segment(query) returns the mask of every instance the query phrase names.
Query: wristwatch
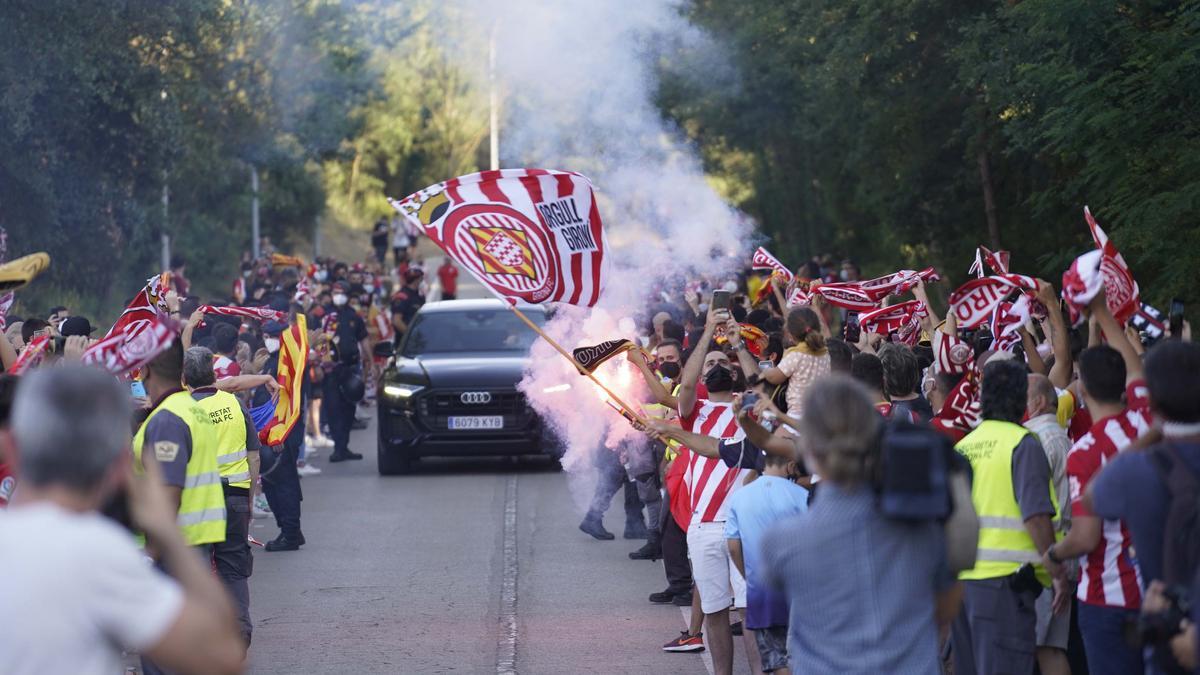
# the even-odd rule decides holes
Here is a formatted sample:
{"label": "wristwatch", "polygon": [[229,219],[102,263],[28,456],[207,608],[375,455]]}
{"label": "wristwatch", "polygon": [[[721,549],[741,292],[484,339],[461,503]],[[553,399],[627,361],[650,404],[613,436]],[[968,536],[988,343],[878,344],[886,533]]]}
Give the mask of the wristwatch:
{"label": "wristwatch", "polygon": [[1047,558],[1052,562],[1056,564],[1062,564],[1063,561],[1056,556],[1055,549],[1056,545],[1053,544],[1047,549],[1046,554]]}

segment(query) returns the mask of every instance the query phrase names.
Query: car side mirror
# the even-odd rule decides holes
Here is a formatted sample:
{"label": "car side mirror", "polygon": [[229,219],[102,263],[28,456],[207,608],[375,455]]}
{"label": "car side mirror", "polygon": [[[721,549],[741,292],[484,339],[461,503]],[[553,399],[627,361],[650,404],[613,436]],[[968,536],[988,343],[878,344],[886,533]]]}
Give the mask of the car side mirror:
{"label": "car side mirror", "polygon": [[383,341],[379,342],[374,346],[373,351],[374,356],[384,358],[391,358],[394,354],[394,344],[390,341]]}

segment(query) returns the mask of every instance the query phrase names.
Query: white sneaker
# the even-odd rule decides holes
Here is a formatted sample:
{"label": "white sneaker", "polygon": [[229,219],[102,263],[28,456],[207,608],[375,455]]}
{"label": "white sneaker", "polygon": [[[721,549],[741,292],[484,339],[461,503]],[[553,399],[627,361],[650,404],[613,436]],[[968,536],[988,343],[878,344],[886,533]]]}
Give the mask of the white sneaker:
{"label": "white sneaker", "polygon": [[322,470],[309,464],[306,463],[297,467],[297,471],[299,475],[304,476],[318,475],[322,473]]}
{"label": "white sneaker", "polygon": [[315,437],[314,442],[311,447],[329,448],[334,446],[333,440],[323,435]]}

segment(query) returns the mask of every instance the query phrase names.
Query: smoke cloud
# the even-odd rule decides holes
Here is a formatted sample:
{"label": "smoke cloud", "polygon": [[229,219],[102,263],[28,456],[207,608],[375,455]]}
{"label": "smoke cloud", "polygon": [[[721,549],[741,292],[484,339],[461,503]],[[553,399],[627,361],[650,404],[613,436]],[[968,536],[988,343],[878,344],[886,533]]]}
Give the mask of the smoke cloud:
{"label": "smoke cloud", "polygon": [[[579,171],[593,179],[610,246],[611,273],[601,302],[592,310],[563,306],[546,330],[567,349],[633,335],[635,317],[642,321],[662,286],[701,273],[721,275],[733,271],[743,259],[751,235],[748,220],[728,206],[707,183],[697,155],[680,132],[663,119],[654,102],[660,65],[684,55],[704,55],[704,72],[694,74],[707,80],[729,72],[711,38],[685,19],[679,1],[597,2],[590,0],[517,0],[469,4],[448,37],[462,45],[483,45],[461,50],[465,69],[479,73],[486,62],[489,35],[495,44],[495,74],[502,101],[500,153],[502,167],[525,166]],[[593,454],[640,436],[604,402],[604,397],[544,341],[536,342],[532,367],[521,385],[535,408],[555,426],[567,446],[563,464],[573,478],[573,491],[581,508],[589,501]],[[598,373],[632,404],[639,400],[640,375],[616,358]]]}

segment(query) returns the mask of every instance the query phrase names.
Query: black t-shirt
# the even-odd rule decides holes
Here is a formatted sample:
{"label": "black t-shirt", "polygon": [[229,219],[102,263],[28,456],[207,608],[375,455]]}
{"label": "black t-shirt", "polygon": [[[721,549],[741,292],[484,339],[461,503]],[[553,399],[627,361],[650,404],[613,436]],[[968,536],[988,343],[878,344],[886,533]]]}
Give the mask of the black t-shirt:
{"label": "black t-shirt", "polygon": [[386,221],[380,220],[375,223],[372,233],[371,240],[373,248],[386,248],[388,244],[389,227]]}
{"label": "black t-shirt", "polygon": [[393,296],[391,304],[391,310],[394,315],[398,315],[404,320],[405,324],[410,324],[416,313],[425,302],[425,297],[416,290],[405,287],[402,288]]}
{"label": "black t-shirt", "polygon": [[931,405],[924,397],[918,395],[917,398],[906,400],[892,400],[893,416],[900,410],[913,413],[921,422],[928,422],[934,415]]}

